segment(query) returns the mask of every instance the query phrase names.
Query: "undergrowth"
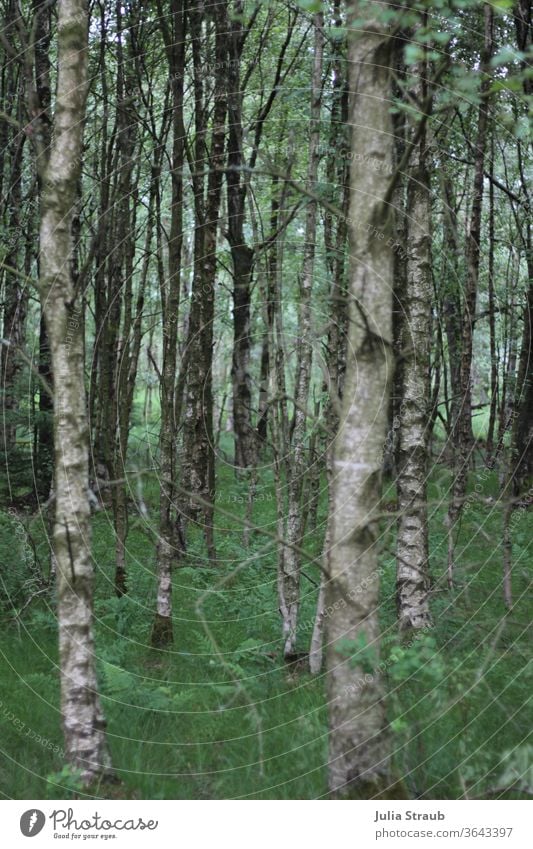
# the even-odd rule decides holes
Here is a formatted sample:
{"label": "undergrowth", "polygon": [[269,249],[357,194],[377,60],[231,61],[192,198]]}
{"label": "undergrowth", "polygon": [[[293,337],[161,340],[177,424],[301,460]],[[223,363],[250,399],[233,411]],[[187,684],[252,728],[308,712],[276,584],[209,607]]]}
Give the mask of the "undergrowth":
{"label": "undergrowth", "polygon": [[[316,798],[326,795],[327,713],[324,675],[311,677],[303,665],[289,669],[283,664],[276,594],[276,545],[261,533],[252,533],[245,547],[241,523],[227,518],[226,511],[243,516],[246,483],[236,483],[226,465],[219,470],[218,528],[216,565],[205,563],[202,534],[194,534],[182,566],[173,573],[174,646],[167,650],[152,650],[148,644],[155,603],[155,538],[158,486],[148,478],[142,493],[150,517],[140,520],[133,505],[128,544],[128,596],[118,599],[113,594],[113,536],[109,511],[104,509],[93,517],[93,550],[96,574],[96,637],[99,677],[113,762],[125,798]],[[429,490],[433,628],[400,646],[395,626],[393,521],[383,526],[381,545],[381,594],[382,655],[372,673],[381,675],[386,686],[393,762],[413,798],[518,797],[533,793],[532,743],[527,719],[533,685],[528,656],[528,543],[532,520],[526,512],[515,529],[513,588],[516,602],[510,613],[504,610],[501,587],[501,512],[472,501],[462,521],[456,587],[450,593],[444,582],[446,543],[443,521],[448,483],[447,472],[435,469]],[[53,590],[40,596],[18,617],[22,544],[13,547],[5,533],[0,543],[16,601],[4,611],[0,639],[3,688],[0,698],[1,739],[0,790],[8,798],[67,798],[82,795],[76,776],[65,770],[60,730],[57,640]],[[316,564],[303,567],[300,646],[303,653],[309,646],[319,575]],[[275,504],[271,479],[266,475],[254,504],[253,521],[259,528],[275,529]],[[304,541],[312,558],[320,555],[326,507],[323,491],[317,530]],[[498,481],[485,475],[482,494],[495,494]],[[32,535],[45,548],[42,526],[35,519]]]}

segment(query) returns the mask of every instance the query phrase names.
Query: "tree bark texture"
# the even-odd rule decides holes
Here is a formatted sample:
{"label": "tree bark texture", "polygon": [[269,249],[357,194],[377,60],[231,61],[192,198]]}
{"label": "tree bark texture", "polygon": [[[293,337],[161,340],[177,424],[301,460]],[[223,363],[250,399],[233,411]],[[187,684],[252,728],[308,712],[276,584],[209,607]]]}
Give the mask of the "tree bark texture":
{"label": "tree bark texture", "polygon": [[380,500],[381,474],[392,369],[392,307],[393,255],[391,247],[392,219],[389,208],[383,206],[393,160],[393,135],[390,115],[392,40],[380,18],[369,17],[367,6],[354,2],[350,7],[351,18],[365,18],[363,32],[349,29],[350,123],[352,127],[352,151],[362,151],[382,167],[371,169],[361,158],[353,157],[350,174],[349,256],[349,324],[345,380],[338,434],[334,441],[331,505],[328,527],[330,549],[327,558],[327,656],[330,729],[329,748],[329,788],[333,797],[368,798],[385,791],[388,773],[388,754],[382,680],[376,668],[379,660],[377,533],[376,513]]}
{"label": "tree bark texture", "polygon": [[[427,627],[431,622],[428,603],[429,583],[429,551],[426,484],[430,386],[430,345],[432,288],[431,284],[430,185],[427,159],[426,134],[423,129],[418,145],[413,152],[408,176],[406,214],[406,283],[402,308],[401,375],[399,429],[397,455],[398,526],[396,551],[397,567],[397,606],[400,631],[404,633]],[[425,102],[427,69],[426,62],[421,62],[413,69],[418,78],[416,92],[420,103]]]}
{"label": "tree bark texture", "polygon": [[60,0],[58,7],[58,74],[52,145],[44,174],[41,203],[39,286],[47,325],[54,376],[55,505],[54,550],[57,567],[57,583],[62,715],[67,763],[82,770],[83,781],[87,784],[110,768],[104,730],[105,725],[97,688],[93,632],[93,574],[88,495],[88,428],[84,382],[83,332],[78,319],[80,309],[73,283],[71,269],[72,252],[71,227],[81,166],[83,125],[87,84],[87,12],[83,0]]}

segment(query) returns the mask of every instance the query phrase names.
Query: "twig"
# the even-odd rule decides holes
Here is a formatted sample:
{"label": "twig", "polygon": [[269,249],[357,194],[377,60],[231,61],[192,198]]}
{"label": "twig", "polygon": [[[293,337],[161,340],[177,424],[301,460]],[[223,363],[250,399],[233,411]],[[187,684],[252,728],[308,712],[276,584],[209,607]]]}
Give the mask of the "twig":
{"label": "twig", "polygon": [[31,594],[24,604],[16,614],[12,617],[12,621],[17,621],[21,616],[23,612],[35,598],[49,592],[49,588],[50,587],[46,586]]}

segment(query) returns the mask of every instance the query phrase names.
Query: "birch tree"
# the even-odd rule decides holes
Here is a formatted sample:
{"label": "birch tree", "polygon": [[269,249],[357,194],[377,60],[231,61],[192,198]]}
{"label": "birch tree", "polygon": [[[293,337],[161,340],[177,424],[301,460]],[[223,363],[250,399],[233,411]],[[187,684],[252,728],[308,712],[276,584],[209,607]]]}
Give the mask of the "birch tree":
{"label": "birch tree", "polygon": [[[302,512],[302,500],[305,490],[304,486],[308,456],[306,448],[307,408],[312,366],[312,318],[311,299],[315,260],[316,244],[317,202],[311,199],[307,207],[304,251],[298,322],[297,368],[294,392],[294,412],[290,458],[287,463],[288,508],[286,538],[289,544],[284,555],[282,576],[278,583],[280,607],[282,616],[285,659],[293,658],[296,652],[297,623],[299,606],[301,558],[297,550],[303,533]],[[310,193],[314,192],[318,176],[320,124],[324,36],[322,14],[317,14],[314,21],[315,33],[310,115],[311,121],[307,183]]]}
{"label": "birch tree", "polygon": [[[334,52],[332,60],[332,102],[330,122],[328,159],[326,169],[329,187],[336,186],[339,195],[343,214],[334,223],[333,216],[325,215],[324,220],[324,242],[328,267],[331,278],[329,305],[330,314],[327,343],[327,365],[328,379],[324,384],[325,391],[330,393],[324,416],[326,427],[325,466],[329,481],[332,473],[330,441],[338,426],[338,412],[333,399],[341,398],[344,372],[346,333],[346,280],[347,224],[349,201],[349,156],[338,156],[339,148],[347,152],[347,121],[348,99],[345,39],[336,38],[334,42]],[[326,578],[322,570],[309,653],[309,666],[311,674],[317,674],[321,671],[323,660],[323,636],[325,621]],[[340,0],[334,0],[334,23],[339,32],[343,26]],[[326,535],[324,549],[327,555],[329,541]]]}
{"label": "birch tree", "polygon": [[447,515],[448,537],[448,585],[452,588],[455,559],[455,546],[458,527],[463,510],[463,503],[466,492],[469,466],[473,447],[472,418],[472,372],[473,338],[475,323],[481,253],[480,241],[481,233],[485,159],[488,128],[490,84],[490,61],[493,50],[493,9],[487,2],[484,6],[484,42],[481,67],[483,75],[480,88],[481,101],[478,112],[477,129],[474,152],[474,175],[472,205],[467,236],[466,259],[467,270],[462,327],[462,347],[459,372],[460,391],[461,395],[455,432],[454,473],[452,492]]}
{"label": "birch tree", "polygon": [[234,2],[234,18],[230,21],[228,70],[227,77],[228,107],[228,155],[227,188],[228,222],[227,237],[230,245],[233,267],[233,326],[234,336],[231,373],[233,397],[233,425],[235,433],[235,467],[246,468],[253,464],[255,452],[255,435],[251,419],[251,405],[252,391],[250,369],[251,328],[250,323],[251,301],[251,285],[254,257],[254,251],[245,241],[244,228],[245,220],[246,182],[242,182],[241,169],[244,164],[242,115],[243,107],[243,93],[241,89],[240,69],[246,32],[243,27],[243,3]]}
{"label": "birch tree", "polygon": [[[426,627],[430,624],[428,597],[429,589],[428,559],[429,552],[426,491],[428,424],[431,316],[432,287],[431,279],[430,193],[425,126],[422,126],[419,141],[412,154],[407,189],[406,222],[407,253],[405,265],[406,285],[400,312],[402,318],[400,387],[401,411],[397,453],[398,467],[397,485],[399,514],[396,551],[397,563],[397,603],[400,630],[404,632]],[[413,70],[417,79],[415,95],[420,103],[425,103],[427,95],[427,63],[421,60]]]}
{"label": "birch tree", "polygon": [[214,53],[211,132],[208,139],[205,58],[202,54],[203,6],[199,3],[188,10],[193,54],[193,81],[195,104],[195,155],[193,183],[195,213],[194,264],[187,346],[182,362],[182,374],[186,379],[183,432],[184,459],[182,467],[182,514],[184,522],[200,519],[203,525],[208,556],[213,563],[216,558],[213,523],[215,490],[212,381],[213,333],[217,263],[217,249],[226,131],[227,97],[226,66],[228,54],[227,3],[220,3],[213,9],[214,37]]}
{"label": "birch tree", "polygon": [[378,664],[380,643],[378,618],[377,513],[379,507],[382,457],[387,425],[388,396],[392,370],[392,286],[393,282],[392,223],[389,206],[383,203],[388,189],[393,155],[393,137],[390,113],[392,40],[380,16],[384,7],[381,3],[354,2],[350,8],[350,20],[365,19],[359,30],[349,23],[349,121],[352,127],[351,153],[364,151],[365,156],[353,156],[350,173],[349,240],[350,260],[348,288],[349,322],[344,389],[338,433],[334,440],[327,556],[327,673],[329,712],[329,790],[335,797],[366,798],[381,794],[387,786],[388,756],[382,681],[379,674],[368,674]]}
{"label": "birch tree", "polygon": [[171,568],[176,555],[175,544],[175,527],[176,519],[174,506],[176,466],[175,377],[177,358],[177,327],[180,295],[181,271],[181,257],[183,237],[183,170],[185,151],[185,132],[183,122],[183,115],[185,32],[185,16],[183,3],[179,0],[173,0],[171,7],[171,22],[168,26],[162,13],[161,20],[172,84],[173,110],[172,191],[171,226],[168,256],[168,280],[164,280],[161,287],[161,295],[163,319],[163,364],[161,380],[161,410],[160,455],[161,478],[159,535],[158,546],[158,581],[157,610],[151,636],[152,644],[156,646],[172,643],[172,591]]}
{"label": "birch tree", "polygon": [[88,494],[88,440],[83,353],[83,333],[80,320],[80,294],[73,285],[71,229],[82,157],[82,140],[87,84],[87,43],[88,17],[84,0],[58,0],[58,75],[51,147],[43,172],[41,203],[39,288],[48,332],[54,380],[55,509],[54,548],[56,558],[62,718],[67,762],[82,772],[83,780],[88,783],[109,769],[110,761],[106,746],[104,719],[97,688],[93,632],[93,571]]}

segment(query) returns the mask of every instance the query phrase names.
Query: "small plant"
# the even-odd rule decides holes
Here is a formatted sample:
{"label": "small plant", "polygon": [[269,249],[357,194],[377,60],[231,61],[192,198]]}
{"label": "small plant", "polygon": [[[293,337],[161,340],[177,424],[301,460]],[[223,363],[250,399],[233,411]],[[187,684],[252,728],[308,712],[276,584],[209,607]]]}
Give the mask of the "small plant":
{"label": "small plant", "polygon": [[336,646],[336,652],[349,661],[351,667],[358,667],[366,674],[374,674],[378,664],[378,651],[375,645],[368,645],[366,633],[361,631],[355,639],[344,638],[339,641]]}
{"label": "small plant", "polygon": [[405,645],[393,644],[386,663],[390,680],[398,684],[409,681],[416,680],[424,683],[430,687],[435,687],[443,680],[446,671],[444,659],[437,646],[436,639],[432,636],[424,633],[414,636],[410,643]]}
{"label": "small plant", "polygon": [[47,798],[57,798],[57,789],[66,790],[70,793],[76,795],[83,791],[82,769],[78,769],[66,764],[57,772],[49,774],[46,779],[47,783]]}

